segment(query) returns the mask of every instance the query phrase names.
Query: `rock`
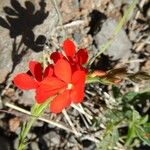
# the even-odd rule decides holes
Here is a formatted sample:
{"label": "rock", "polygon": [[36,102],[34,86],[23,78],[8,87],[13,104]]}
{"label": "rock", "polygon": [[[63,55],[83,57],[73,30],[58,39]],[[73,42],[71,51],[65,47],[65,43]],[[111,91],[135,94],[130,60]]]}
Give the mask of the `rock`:
{"label": "rock", "polygon": [[64,0],[61,2],[60,9],[62,15],[63,21],[63,23],[67,23],[68,22],[77,16],[79,12],[79,1],[77,0]]}
{"label": "rock", "polygon": [[39,60],[39,59],[42,55],[42,51],[44,47],[46,40],[46,38],[49,38],[53,29],[54,29],[56,25],[58,20],[58,16],[55,9],[51,3],[50,1],[46,1],[42,0],[36,1],[32,0],[28,1],[24,0],[20,1],[14,0],[1,0],[0,3],[0,49],[0,68],[1,72],[0,77],[0,83],[3,83],[8,76],[7,75],[12,73],[12,76],[19,72],[23,72],[28,70],[28,62],[31,60]]}
{"label": "rock", "polygon": [[35,102],[35,91],[33,90],[29,90],[27,91],[23,91],[23,94],[19,101],[20,104],[23,104],[27,106],[32,106]]}
{"label": "rock", "polygon": [[134,31],[132,29],[129,33],[129,37],[131,41],[135,41],[139,35],[139,32],[138,31]]}
{"label": "rock", "polygon": [[56,133],[56,132],[52,131],[48,133],[43,136],[43,138],[47,143],[48,148],[51,144],[56,145],[60,144],[61,142],[60,136]]}
{"label": "rock", "polygon": [[121,7],[122,3],[122,1],[118,0],[113,0],[113,5],[114,3],[115,7]]}
{"label": "rock", "polygon": [[[129,56],[131,52],[130,50],[132,46],[132,45],[128,38],[124,29],[122,29],[110,47],[104,54],[109,55],[114,60],[123,59],[127,59]],[[100,33],[99,31],[95,37],[94,36],[95,42],[96,44],[99,50],[100,50],[102,44],[106,43],[111,36],[113,31],[115,28],[117,24],[118,23],[114,20],[112,19],[108,19],[103,23]]]}
{"label": "rock", "polygon": [[40,150],[37,142],[31,142],[30,147],[31,145],[31,150]]}
{"label": "rock", "polygon": [[11,150],[9,141],[7,141],[9,140],[3,137],[4,136],[0,136],[0,149],[3,150]]}

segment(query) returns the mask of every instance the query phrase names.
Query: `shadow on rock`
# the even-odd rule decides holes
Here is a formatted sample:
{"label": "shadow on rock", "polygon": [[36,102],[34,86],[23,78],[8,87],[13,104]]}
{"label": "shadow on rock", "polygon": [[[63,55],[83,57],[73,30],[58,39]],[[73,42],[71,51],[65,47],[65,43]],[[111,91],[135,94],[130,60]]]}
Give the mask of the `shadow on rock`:
{"label": "shadow on rock", "polygon": [[[33,50],[35,52],[39,52],[43,50],[45,42],[46,42],[46,37],[43,35],[39,35],[36,39],[35,35],[32,30],[38,25],[42,24],[49,14],[50,13],[45,10],[46,5],[45,0],[40,0],[39,5],[39,10],[35,10],[35,7],[32,2],[28,1],[25,1],[25,7],[21,6],[21,4],[16,0],[10,0],[11,7],[5,6],[3,9],[6,15],[5,19],[1,17],[0,18],[0,26],[1,26],[9,30],[10,37],[13,39],[12,52],[11,59],[12,57],[13,66],[11,71],[7,76],[6,81],[5,79],[5,83],[9,77],[9,75],[13,72],[15,68],[20,62],[29,49]],[[18,44],[18,40],[19,38],[20,42]],[[21,36],[21,40],[20,38]]]}
{"label": "shadow on rock", "polygon": [[22,42],[29,48],[37,52],[41,50],[42,50],[43,46],[42,46],[46,40],[45,36],[44,35],[40,35],[36,40],[33,31],[34,27],[43,23],[46,18],[47,18],[49,13],[47,12],[45,12],[46,3],[42,0],[39,2],[40,8],[39,10],[35,11],[35,9],[34,5],[30,1],[26,1],[25,4],[25,8],[21,6],[19,2],[16,0],[11,0],[10,3],[11,1],[12,8],[7,6],[3,8],[5,13],[6,13],[6,20],[1,17],[0,18],[0,25],[5,28],[7,28],[10,32],[10,37],[16,39],[17,36],[21,35],[22,37],[21,42]]}

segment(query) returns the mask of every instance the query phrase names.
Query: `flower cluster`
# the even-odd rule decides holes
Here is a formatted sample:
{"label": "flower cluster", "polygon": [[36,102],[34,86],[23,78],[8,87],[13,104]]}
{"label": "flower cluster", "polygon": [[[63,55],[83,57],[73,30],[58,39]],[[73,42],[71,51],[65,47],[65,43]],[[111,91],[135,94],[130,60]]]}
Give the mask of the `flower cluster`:
{"label": "flower cluster", "polygon": [[76,52],[76,47],[74,43],[69,39],[68,39],[64,41],[63,46],[63,52],[56,52],[52,53],[50,57],[53,61],[54,62],[53,64],[49,64],[44,70],[41,64],[41,63],[34,61],[30,61],[29,66],[29,71],[26,73],[21,73],[16,76],[13,81],[16,86],[21,89],[26,90],[35,89],[36,93],[35,100],[36,98],[36,102],[40,104],[45,102],[48,98],[53,96],[54,97],[50,104],[50,111],[55,113],[59,113],[63,111],[62,110],[71,105],[71,103],[75,103],[76,104],[82,102],[84,97],[84,90],[85,82],[87,71],[83,66],[87,61],[88,59],[88,54],[86,49],[81,49]]}

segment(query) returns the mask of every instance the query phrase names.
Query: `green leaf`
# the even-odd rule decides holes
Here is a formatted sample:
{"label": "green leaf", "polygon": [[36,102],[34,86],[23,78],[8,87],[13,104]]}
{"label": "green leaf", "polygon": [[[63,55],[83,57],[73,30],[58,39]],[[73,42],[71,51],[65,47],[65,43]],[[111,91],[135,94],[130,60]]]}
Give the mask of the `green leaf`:
{"label": "green leaf", "polygon": [[127,137],[126,141],[125,146],[129,146],[132,142],[136,135],[135,128],[134,124],[130,123],[130,128],[129,128]]}
{"label": "green leaf", "polygon": [[114,98],[116,98],[116,99],[121,97],[122,95],[119,88],[117,86],[113,85],[112,88],[112,90]]}
{"label": "green leaf", "polygon": [[122,99],[123,102],[128,103],[134,100],[134,98],[140,93],[134,92],[129,92],[125,94]]}
{"label": "green leaf", "polygon": [[111,140],[111,135],[109,134],[107,134],[100,142],[98,145],[98,150],[108,150],[109,149],[109,145]]}
{"label": "green leaf", "polygon": [[112,148],[115,146],[119,139],[119,133],[117,128],[113,128],[112,135]]}
{"label": "green leaf", "polygon": [[[137,126],[136,129],[136,133],[139,138],[146,144],[150,146],[150,132],[147,132],[147,131],[146,127],[141,128],[143,127],[140,126]],[[150,126],[149,129],[150,131]]]}
{"label": "green leaf", "polygon": [[141,117],[138,111],[137,111],[133,109],[133,111],[132,122],[135,124],[140,124],[140,121]]}
{"label": "green leaf", "polygon": [[140,124],[142,125],[146,123],[149,119],[149,116],[147,115],[145,116],[143,116],[140,120]]}
{"label": "green leaf", "polygon": [[111,130],[104,133],[103,138],[100,142],[98,146],[98,149],[101,150],[109,150],[114,148],[117,143],[119,139],[119,133],[117,128],[116,127],[112,127],[114,128],[111,128]]}
{"label": "green leaf", "polygon": [[135,105],[140,103],[144,103],[146,100],[150,100],[150,91],[146,92],[141,92],[143,93],[135,92],[129,92],[125,94],[122,98],[123,103],[127,104],[131,104]]}

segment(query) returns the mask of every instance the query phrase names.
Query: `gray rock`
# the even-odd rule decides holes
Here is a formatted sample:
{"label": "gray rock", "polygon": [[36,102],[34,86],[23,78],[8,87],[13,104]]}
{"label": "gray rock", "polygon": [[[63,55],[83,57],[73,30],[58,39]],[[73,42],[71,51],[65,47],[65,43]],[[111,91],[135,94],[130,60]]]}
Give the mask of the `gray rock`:
{"label": "gray rock", "polygon": [[37,142],[31,142],[30,146],[31,144],[31,150],[40,150],[40,149]]}
{"label": "gray rock", "polygon": [[[55,28],[56,25],[58,21],[58,16],[55,9],[51,3],[51,1],[37,0],[39,1],[30,0],[30,2],[25,0],[20,1],[14,0],[1,0],[0,3],[0,58],[0,72],[1,70],[0,79],[0,83],[4,82],[7,76],[11,71],[12,75],[12,78],[16,73],[21,72],[23,72],[28,70],[28,62],[31,60],[38,60],[42,56],[42,52],[39,52],[43,49],[46,38],[50,38],[52,32]],[[17,51],[17,48],[19,45],[22,38],[23,37],[23,43]],[[16,12],[20,15],[17,16],[13,15],[10,15]],[[19,13],[17,12],[21,9],[22,9]]]}
{"label": "gray rock", "polygon": [[123,0],[125,1],[117,0],[113,0],[113,2],[116,8],[117,7],[122,7],[120,6],[124,3],[125,4],[131,4],[132,0]]}
{"label": "gray rock", "polygon": [[50,145],[51,144],[56,145],[60,144],[61,140],[60,137],[56,132],[52,131],[48,133],[43,136],[43,138],[47,143],[48,148]]}
{"label": "gray rock", "polygon": [[30,90],[28,91],[23,91],[23,94],[19,101],[19,103],[23,103],[24,105],[31,106],[35,103],[35,91],[34,90]]}
{"label": "gray rock", "polygon": [[[120,59],[124,59],[128,58],[131,52],[130,50],[132,46],[132,45],[126,34],[126,32],[122,29],[110,47],[106,52],[105,50],[105,54],[110,56],[114,60]],[[96,44],[99,50],[100,50],[102,44],[103,44],[111,37],[112,33],[115,28],[117,24],[117,22],[115,20],[111,19],[107,19],[103,24],[101,31],[94,37],[95,39]]]}
{"label": "gray rock", "polygon": [[135,41],[139,35],[139,32],[138,31],[134,31],[132,29],[129,33],[129,37],[131,41]]}

